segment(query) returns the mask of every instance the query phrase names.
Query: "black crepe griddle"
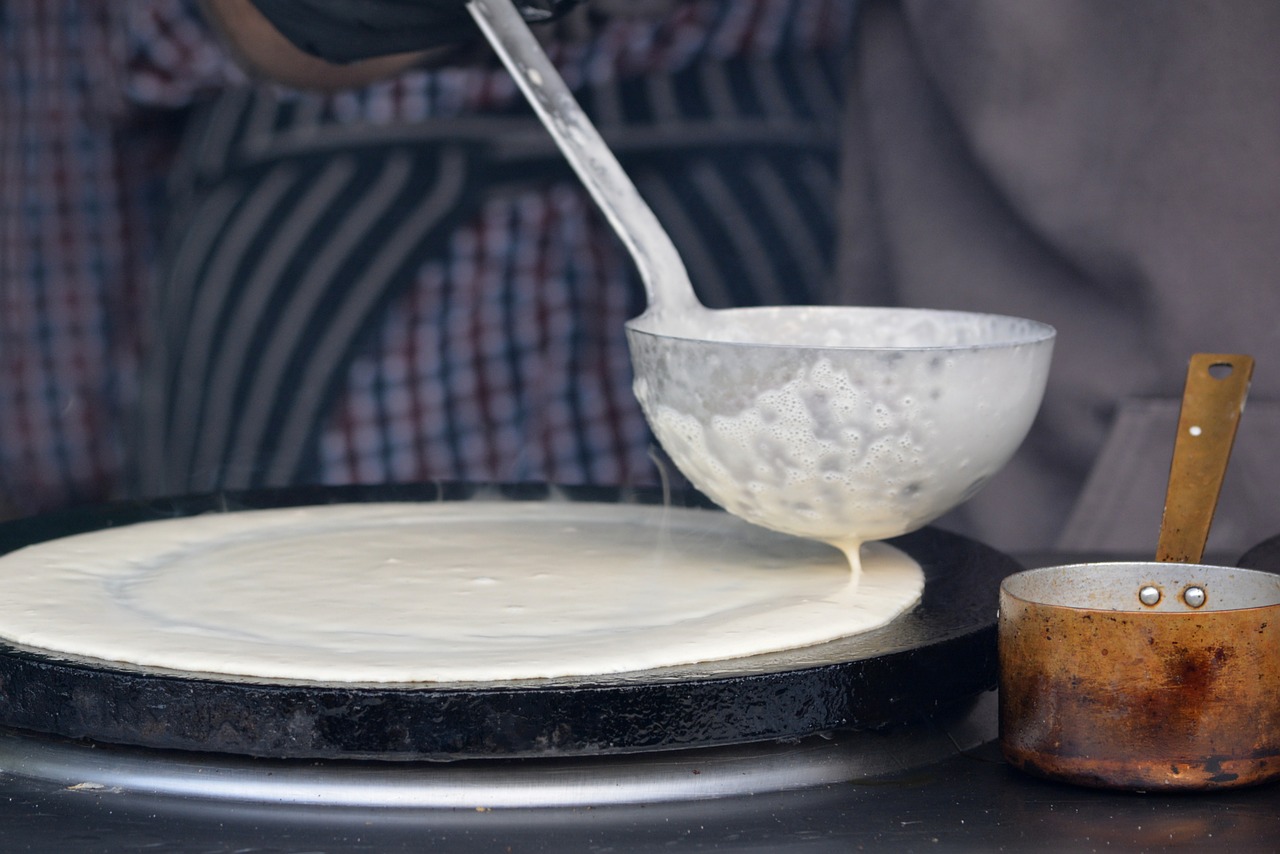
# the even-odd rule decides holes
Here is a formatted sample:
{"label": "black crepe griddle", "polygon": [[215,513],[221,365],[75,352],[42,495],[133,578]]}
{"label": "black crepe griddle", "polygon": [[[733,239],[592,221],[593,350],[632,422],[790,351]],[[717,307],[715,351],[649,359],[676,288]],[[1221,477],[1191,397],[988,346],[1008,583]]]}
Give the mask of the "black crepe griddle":
{"label": "black crepe griddle", "polygon": [[[887,626],[860,635],[800,649],[724,661],[596,677],[493,683],[342,684],[256,679],[160,670],[53,654],[0,642],[0,725],[66,737],[149,748],[203,751],[281,758],[406,760],[601,755],[791,739],[826,731],[877,728],[919,721],[969,700],[996,685],[995,622],[999,581],[1022,568],[1011,558],[978,542],[931,527],[890,541],[922,564],[927,580],[921,604]],[[364,487],[318,487],[254,491],[82,507],[0,525],[0,554],[51,538],[146,521],[221,511],[369,501],[456,501],[486,499],[654,504],[667,500],[681,507],[711,507],[703,496],[690,492],[664,497],[661,491],[531,485],[425,484]]]}

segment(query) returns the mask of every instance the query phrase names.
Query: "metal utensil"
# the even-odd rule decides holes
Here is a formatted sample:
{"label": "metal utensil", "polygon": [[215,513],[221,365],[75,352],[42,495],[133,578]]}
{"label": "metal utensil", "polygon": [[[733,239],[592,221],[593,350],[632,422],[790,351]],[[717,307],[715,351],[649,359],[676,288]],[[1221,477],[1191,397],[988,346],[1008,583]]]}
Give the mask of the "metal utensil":
{"label": "metal utensil", "polygon": [[1003,752],[1011,764],[1037,775],[1093,786],[1138,789],[1201,789],[1257,783],[1280,777],[1280,575],[1200,563],[1251,375],[1254,360],[1246,356],[1198,353],[1190,362],[1156,561],[1051,567],[1014,574],[1001,584],[999,624],[1000,734]]}
{"label": "metal utensil", "polygon": [[470,0],[466,6],[487,40],[508,69],[512,77],[626,247],[638,269],[645,288],[649,312],[685,316],[707,312],[696,297],[683,261],[671,240],[535,38],[524,19],[511,0]]}
{"label": "metal utensil", "polygon": [[1035,321],[992,315],[910,309],[800,307],[712,310],[700,305],[674,245],[572,95],[509,0],[469,0],[468,9],[631,254],[644,281],[648,310],[627,324],[637,397],[663,448],[694,485],[726,509],[756,524],[841,546],[856,569],[860,543],[917,530],[975,493],[1011,456],[1028,431],[1043,395],[1055,332]]}

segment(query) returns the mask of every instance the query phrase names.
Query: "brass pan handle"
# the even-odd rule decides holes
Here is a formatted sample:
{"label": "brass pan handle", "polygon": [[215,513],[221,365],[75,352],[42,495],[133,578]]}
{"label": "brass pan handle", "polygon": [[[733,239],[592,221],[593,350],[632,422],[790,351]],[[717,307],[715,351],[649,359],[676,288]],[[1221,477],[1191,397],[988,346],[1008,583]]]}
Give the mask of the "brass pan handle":
{"label": "brass pan handle", "polygon": [[1196,563],[1201,561],[1253,372],[1254,360],[1248,355],[1198,353],[1191,358],[1180,413],[1156,557],[1157,561]]}

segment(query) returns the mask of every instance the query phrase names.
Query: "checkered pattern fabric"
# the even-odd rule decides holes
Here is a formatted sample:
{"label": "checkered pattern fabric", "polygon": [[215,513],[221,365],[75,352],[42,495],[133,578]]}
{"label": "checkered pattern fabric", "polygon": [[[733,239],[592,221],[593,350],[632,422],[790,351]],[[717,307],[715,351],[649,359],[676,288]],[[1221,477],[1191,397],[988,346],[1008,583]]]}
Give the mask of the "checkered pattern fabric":
{"label": "checkered pattern fabric", "polygon": [[[438,479],[644,484],[658,480],[652,440],[630,390],[630,367],[621,328],[641,307],[628,260],[582,188],[571,180],[489,200],[482,211],[451,238],[449,258],[424,265],[410,292],[385,319],[373,344],[352,363],[345,389],[321,438],[319,480],[337,483]],[[698,66],[775,59],[839,49],[850,35],[855,5],[846,1],[735,0],[676,4],[662,18],[616,18],[589,38],[552,41],[552,57],[589,107],[600,107],[612,86],[647,75],[666,80]],[[460,115],[509,107],[520,98],[506,72],[471,68],[411,76],[337,98],[335,109],[346,119],[389,123],[428,106],[436,113]],[[786,106],[736,103],[734,110],[787,116],[795,111],[793,91]],[[742,295],[703,292],[708,302],[743,302]],[[682,116],[711,106],[679,106]],[[814,266],[824,253],[818,249],[805,257]],[[778,302],[801,298],[803,293],[781,293]],[[757,207],[749,214],[756,219],[769,215]],[[686,93],[697,93],[698,81],[690,80]]]}
{"label": "checkered pattern fabric", "polygon": [[[34,512],[67,503],[101,499],[117,493],[127,457],[121,425],[133,398],[142,324],[139,320],[147,272],[158,229],[156,214],[177,129],[152,106],[187,102],[199,86],[221,85],[234,75],[186,4],[63,0],[3,0],[0,4],[0,515]],[[160,74],[151,53],[168,50]]]}
{"label": "checkered pattern fabric", "polygon": [[[256,135],[298,149],[314,127],[410,129],[525,113],[515,86],[484,50],[472,60],[325,98],[247,85],[200,19],[194,0],[0,0],[0,501],[15,513],[121,495],[133,461],[151,449],[131,447],[146,287],[157,253],[164,182],[206,181],[220,169],[230,126],[188,127],[180,168],[204,173],[167,175],[185,109],[208,100],[245,107],[236,142],[251,147]],[[337,483],[444,478],[636,483],[653,478],[648,435],[631,395],[621,323],[640,308],[629,262],[577,183],[566,176],[487,192],[480,206],[439,240],[448,250],[422,261],[380,320],[361,335],[359,352],[343,367],[330,410],[322,416],[305,478]],[[590,16],[575,16],[544,32],[557,63],[602,124],[624,129],[659,129],[669,119],[748,115],[761,123],[832,110],[830,81],[799,60],[846,43],[857,6],[849,0],[697,0],[636,5],[626,0],[594,0]],[[717,172],[666,170],[672,185],[655,187],[664,222],[688,212],[692,196],[746,205],[757,220],[783,173],[759,158],[745,162],[738,184]],[[812,197],[782,204],[775,219],[822,221],[824,171],[800,169],[786,180],[813,188]],[[710,302],[743,301],[733,282],[754,276],[780,279],[756,262],[707,273]],[[769,233],[738,239],[706,230],[704,243],[688,248],[707,257],[756,257]],[[820,266],[821,249],[774,258],[780,266]],[[264,481],[217,478],[191,486],[261,485]],[[801,293],[764,293],[762,284],[752,292],[769,301],[801,297]]]}
{"label": "checkered pattern fabric", "polygon": [[352,364],[342,398],[321,440],[322,480],[339,483],[452,479],[486,481],[543,481],[555,483],[644,483],[653,476],[645,423],[630,395],[628,356],[620,329],[634,312],[634,287],[626,261],[614,247],[609,232],[576,185],[564,183],[543,190],[493,199],[474,220],[452,234],[449,258],[424,265],[408,294],[379,327],[377,338]]}

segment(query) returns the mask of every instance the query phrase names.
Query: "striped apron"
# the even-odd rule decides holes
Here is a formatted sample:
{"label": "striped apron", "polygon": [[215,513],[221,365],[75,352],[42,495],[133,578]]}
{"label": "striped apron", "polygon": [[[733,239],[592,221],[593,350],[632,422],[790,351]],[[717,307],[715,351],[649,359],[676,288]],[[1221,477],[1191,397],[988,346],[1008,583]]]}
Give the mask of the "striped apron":
{"label": "striped apron", "polygon": [[[312,483],[387,482],[439,479],[641,484],[657,480],[650,435],[631,393],[623,322],[643,310],[643,291],[621,247],[500,68],[414,73],[363,92],[320,99],[261,88],[229,91],[201,108],[192,123],[172,183],[173,207],[155,295],[155,329],[145,373],[138,460],[142,494],[167,494]],[[812,302],[826,286],[834,253],[841,67],[854,5],[840,0],[707,0],[672,5],[652,20],[595,15],[589,36],[557,48],[553,58],[677,244],[703,302],[716,306]]]}

